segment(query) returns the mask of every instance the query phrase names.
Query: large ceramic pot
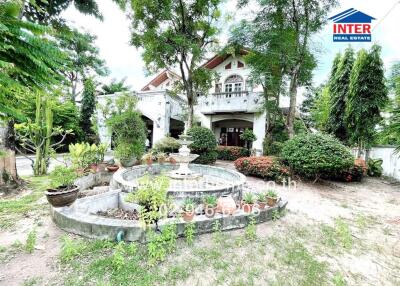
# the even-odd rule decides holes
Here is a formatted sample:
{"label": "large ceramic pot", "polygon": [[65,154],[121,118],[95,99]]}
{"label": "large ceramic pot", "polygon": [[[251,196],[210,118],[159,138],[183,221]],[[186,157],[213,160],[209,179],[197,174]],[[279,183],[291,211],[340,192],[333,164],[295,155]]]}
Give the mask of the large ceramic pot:
{"label": "large ceramic pot", "polygon": [[268,197],[267,198],[267,205],[270,207],[272,207],[276,205],[278,198]]}
{"label": "large ceramic pot", "polygon": [[137,161],[135,157],[127,159],[120,159],[120,162],[123,167],[131,167],[135,165]]}
{"label": "large ceramic pot", "polygon": [[218,212],[223,214],[232,215],[236,210],[236,204],[232,196],[228,195],[224,195],[220,197],[219,197],[217,201],[217,210]]}
{"label": "large ceramic pot", "polygon": [[69,206],[76,200],[78,196],[79,188],[75,186],[71,187],[73,188],[68,189],[60,187],[61,188],[55,189],[48,189],[45,193],[46,196],[49,203],[54,207],[60,207]]}
{"label": "large ceramic pot", "polygon": [[119,168],[119,166],[117,165],[109,165],[106,167],[107,171],[112,172],[116,172]]}

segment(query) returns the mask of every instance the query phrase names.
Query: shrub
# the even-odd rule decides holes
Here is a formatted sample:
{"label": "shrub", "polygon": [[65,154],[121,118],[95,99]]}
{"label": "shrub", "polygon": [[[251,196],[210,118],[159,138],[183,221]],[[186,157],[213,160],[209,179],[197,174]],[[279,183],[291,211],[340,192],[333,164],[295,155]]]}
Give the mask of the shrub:
{"label": "shrub", "polygon": [[357,181],[357,182],[361,181],[363,177],[367,174],[367,165],[364,159],[355,159],[353,165],[348,169],[341,172],[336,175],[334,175],[326,177],[328,179],[334,179],[349,182]]}
{"label": "shrub", "polygon": [[50,187],[53,188],[65,187],[69,188],[73,186],[75,179],[77,179],[77,174],[74,169],[70,167],[60,166],[56,166],[54,170],[51,172],[49,176],[50,180]]}
{"label": "shrub", "polygon": [[194,162],[200,164],[210,164],[215,163],[218,155],[217,151],[217,142],[215,138],[214,134],[209,128],[195,126],[188,130],[187,134],[191,136],[193,143],[189,146],[193,154],[194,153],[200,155]]}
{"label": "shrub", "polygon": [[368,168],[367,172],[369,176],[375,177],[379,177],[382,176],[383,171],[383,167],[382,166],[383,160],[381,159],[368,159],[367,163],[368,167]]}
{"label": "shrub", "polygon": [[285,142],[281,154],[283,159],[295,173],[305,178],[313,179],[317,179],[322,176],[327,177],[334,176],[344,170],[348,170],[353,164],[353,157],[351,154],[349,149],[343,145],[336,139],[330,136],[321,134],[305,134],[296,136],[292,139]]}
{"label": "shrub", "polygon": [[104,159],[105,153],[107,149],[107,144],[101,144],[97,145],[93,144],[91,145],[86,142],[82,143],[70,144],[69,147],[69,151],[71,159],[72,166],[75,168],[80,168],[84,169],[93,164],[97,164],[105,160]]}
{"label": "shrub", "polygon": [[233,161],[239,158],[243,157],[247,157],[251,154],[247,148],[234,146],[218,146],[217,150],[218,154],[218,159],[223,160]]}
{"label": "shrub", "polygon": [[267,156],[280,156],[280,154],[284,144],[285,143],[277,141],[273,141],[269,138],[267,137],[266,136],[263,142],[263,154]]}
{"label": "shrub", "polygon": [[180,144],[175,138],[166,136],[154,144],[153,148],[158,154],[158,152],[167,153],[177,152],[181,145]]}
{"label": "shrub", "polygon": [[272,157],[262,156],[264,157],[245,157],[237,159],[234,163],[235,166],[238,171],[246,175],[251,175],[280,182],[289,176],[288,169],[281,164],[278,158]]}

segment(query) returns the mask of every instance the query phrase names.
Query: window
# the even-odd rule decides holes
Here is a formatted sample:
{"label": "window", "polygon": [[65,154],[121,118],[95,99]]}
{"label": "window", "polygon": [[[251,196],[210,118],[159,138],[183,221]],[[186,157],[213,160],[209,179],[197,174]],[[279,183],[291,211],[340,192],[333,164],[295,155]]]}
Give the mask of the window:
{"label": "window", "polygon": [[240,61],[238,61],[238,68],[240,68],[244,67],[244,63]]}
{"label": "window", "polygon": [[222,84],[221,83],[217,83],[216,85],[215,83],[215,93],[219,93],[222,92]]}
{"label": "window", "polygon": [[231,69],[231,63],[232,62],[228,63],[225,67],[225,69]]}
{"label": "window", "polygon": [[[243,89],[243,79],[241,76],[237,75],[230,75],[225,81],[225,91],[226,93],[233,92],[241,92]],[[231,94],[228,94],[230,95],[226,97],[231,97]]]}

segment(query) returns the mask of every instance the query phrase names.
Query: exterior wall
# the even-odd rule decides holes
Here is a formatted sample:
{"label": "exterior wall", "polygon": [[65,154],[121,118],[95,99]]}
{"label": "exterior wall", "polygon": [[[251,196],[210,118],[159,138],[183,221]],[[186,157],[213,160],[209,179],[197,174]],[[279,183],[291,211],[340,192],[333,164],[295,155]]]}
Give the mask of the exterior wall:
{"label": "exterior wall", "polygon": [[[387,146],[383,146],[379,147],[373,147],[370,151],[370,158],[377,159],[382,159],[383,161],[382,165],[383,169],[383,175],[391,177],[400,180],[400,154],[395,154],[395,147]],[[357,155],[357,150],[353,148],[353,155]],[[365,157],[365,151],[363,157],[364,159]]]}

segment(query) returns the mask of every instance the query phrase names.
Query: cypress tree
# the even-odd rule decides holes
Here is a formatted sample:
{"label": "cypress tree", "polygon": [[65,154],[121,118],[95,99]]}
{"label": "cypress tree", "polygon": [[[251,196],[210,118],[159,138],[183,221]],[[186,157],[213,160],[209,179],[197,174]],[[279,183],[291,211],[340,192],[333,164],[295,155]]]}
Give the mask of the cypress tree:
{"label": "cypress tree", "polygon": [[351,72],[354,62],[354,52],[352,48],[348,47],[345,51],[344,55],[340,59],[339,63],[336,62],[338,57],[336,57],[334,62],[334,66],[337,65],[336,72],[333,74],[334,68],[333,66],[332,70],[331,79],[329,85],[329,89],[331,100],[331,105],[327,127],[327,132],[334,134],[337,138],[343,142],[347,142],[348,138],[348,134],[345,120],[346,100],[348,96],[349,91],[350,77]]}
{"label": "cypress tree", "polygon": [[388,101],[387,90],[385,83],[384,70],[383,63],[380,56],[381,48],[377,45],[373,45],[368,54],[364,49],[359,51],[350,76],[350,86],[346,110],[346,120],[349,133],[350,142],[358,145],[360,155],[362,148],[369,148],[373,142],[376,126],[382,119],[380,112],[384,107]]}
{"label": "cypress tree", "polygon": [[79,124],[83,132],[84,136],[84,141],[91,143],[95,143],[95,134],[92,128],[92,116],[94,112],[96,103],[95,94],[95,85],[92,79],[89,78],[84,81],[84,89],[82,95],[82,102],[81,109],[80,120]]}

